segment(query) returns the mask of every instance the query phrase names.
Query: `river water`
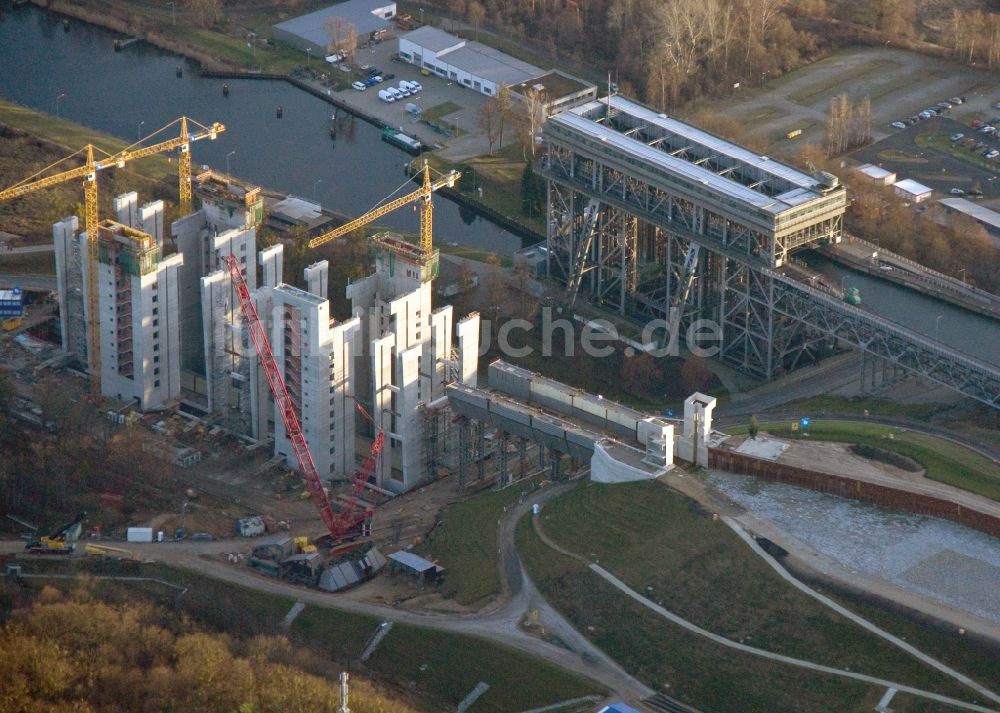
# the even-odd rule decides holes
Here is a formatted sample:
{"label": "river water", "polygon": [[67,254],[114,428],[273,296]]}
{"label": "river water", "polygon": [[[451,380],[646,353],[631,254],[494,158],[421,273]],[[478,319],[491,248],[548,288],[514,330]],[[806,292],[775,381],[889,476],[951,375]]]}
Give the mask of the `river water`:
{"label": "river water", "polygon": [[[410,191],[402,167],[412,157],[382,141],[378,129],[358,119],[333,142],[328,133],[333,106],[282,81],[229,79],[230,96],[222,96],[222,80],[199,77],[193,63],[140,42],[119,53],[113,52],[114,33],[72,20],[67,31],[55,16],[31,6],[12,9],[8,0],[0,0],[0,97],[93,127],[127,140],[136,140],[184,114],[205,123],[220,121],[228,127],[218,140],[194,143],[194,161],[225,170],[276,191],[317,199],[330,208],[349,215],[363,214],[399,188]],[[814,265],[836,282],[846,275],[847,285],[860,287],[866,307],[885,317],[991,363],[1000,364],[1000,323],[877,279],[843,269],[824,260]],[[437,243],[456,243],[509,255],[521,247],[521,238],[439,196],[435,199],[434,232]],[[418,213],[403,209],[380,219],[379,224],[416,234],[419,228]],[[275,117],[278,105],[283,107],[283,119]],[[183,68],[183,77],[175,77],[178,64]]]}
{"label": "river water", "polygon": [[[222,96],[223,80],[199,77],[195,64],[141,42],[116,53],[113,49],[114,33],[71,19],[68,32],[56,17],[32,6],[14,8],[5,0],[0,0],[0,97],[52,114],[60,116],[131,142],[184,115],[206,124],[220,120],[228,129],[215,141],[203,141],[193,144],[193,161],[225,170],[228,161],[230,173],[273,190],[320,201],[324,206],[348,215],[362,215],[402,185],[405,192],[413,189],[402,169],[412,156],[382,141],[379,129],[357,118],[339,131],[336,142],[328,134],[333,106],[283,81],[229,79],[229,97]],[[436,241],[485,248],[508,256],[522,246],[521,238],[439,196],[435,201],[434,230]],[[420,229],[417,211],[402,209],[380,219],[378,224],[415,234]],[[276,106],[283,106],[283,119],[276,118]],[[183,67],[183,77],[176,77],[176,66]]]}

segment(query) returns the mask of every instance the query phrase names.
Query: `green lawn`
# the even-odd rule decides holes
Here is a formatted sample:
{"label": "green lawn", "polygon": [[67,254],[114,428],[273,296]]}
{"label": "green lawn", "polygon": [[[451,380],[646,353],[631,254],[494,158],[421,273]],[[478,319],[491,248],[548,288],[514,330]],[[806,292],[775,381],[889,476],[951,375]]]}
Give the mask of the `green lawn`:
{"label": "green lawn", "polygon": [[[925,468],[927,477],[996,500],[1000,500],[1000,468],[984,457],[958,444],[932,436],[892,427],[860,422],[814,420],[807,431],[792,431],[790,423],[762,423],[760,428],[780,438],[801,438],[872,445],[899,453],[916,461]],[[747,427],[741,426],[728,430],[732,434],[746,433]]]}
{"label": "green lawn", "polygon": [[829,395],[822,395],[795,401],[781,407],[782,411],[794,410],[806,415],[817,416],[824,413],[849,414],[863,414],[867,411],[870,415],[926,420],[941,410],[949,408],[946,404],[923,403],[915,404],[902,404],[890,399],[874,397],[849,397]]}
{"label": "green lawn", "polygon": [[[995,161],[983,157],[979,152],[970,150],[961,146],[960,143],[950,141],[951,132],[932,132],[928,131],[917,135],[914,142],[920,147],[933,149],[939,153],[944,154],[973,165],[979,168],[996,173],[1000,171],[1000,165]],[[965,133],[967,138],[974,137],[978,139],[987,137],[969,128]]]}
{"label": "green lawn", "polygon": [[[783,582],[765,563],[755,556],[722,522],[715,521],[695,503],[656,481],[612,486],[584,484],[544,507],[540,522],[546,534],[562,546],[602,565],[632,587],[688,620],[723,636],[774,652],[883,677],[971,701],[973,693],[854,625]],[[882,691],[850,681],[821,676],[724,649],[684,631],[625,599],[580,563],[556,554],[539,541],[527,517],[518,530],[518,543],[527,569],[549,600],[611,656],[652,686],[669,683],[673,695],[707,711],[788,710],[803,711],[872,710]],[[969,672],[982,673],[995,664],[997,651],[967,653],[978,662]],[[934,634],[928,633],[927,647],[935,654]]]}
{"label": "green lawn", "polygon": [[[66,149],[67,156],[91,143],[108,154],[116,153],[127,146],[126,142],[104,133],[10,102],[0,100],[0,124],[37,136]],[[173,179],[176,184],[177,164],[169,161],[167,157],[160,155],[128,163],[128,170],[154,180]],[[83,163],[81,162],[68,162],[60,170],[67,170]],[[214,120],[209,117],[195,117],[207,124]],[[98,160],[104,156],[98,151],[94,158]],[[181,135],[178,127],[174,133],[165,136]],[[148,127],[151,133],[159,127]]]}
{"label": "green lawn", "polygon": [[487,491],[450,506],[443,512],[440,523],[417,548],[418,553],[436,561],[445,568],[445,580],[441,593],[464,605],[471,605],[499,593],[501,585],[498,568],[497,522],[508,507],[516,503],[524,493],[528,493],[539,487],[534,479],[497,491]]}
{"label": "green lawn", "polygon": [[598,686],[545,662],[475,637],[444,633],[397,624],[385,638],[368,662],[366,667],[375,675],[396,681],[400,686],[414,691],[443,710],[454,710],[458,703],[482,680],[491,687],[473,706],[472,713],[496,713],[522,711],[601,692]]}
{"label": "green lawn", "polygon": [[421,114],[421,118],[428,121],[435,121],[449,114],[453,113],[462,109],[462,107],[456,103],[451,101],[447,101],[429,108]]}

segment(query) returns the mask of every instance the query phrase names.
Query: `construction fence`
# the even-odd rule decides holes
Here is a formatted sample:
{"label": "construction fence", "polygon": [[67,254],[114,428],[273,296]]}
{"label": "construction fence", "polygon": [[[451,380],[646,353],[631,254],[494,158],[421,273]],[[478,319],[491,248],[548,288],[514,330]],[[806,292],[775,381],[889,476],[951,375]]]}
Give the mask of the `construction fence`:
{"label": "construction fence", "polygon": [[1000,518],[933,496],[911,492],[865,481],[778,463],[746,455],[722,448],[709,448],[709,467],[736,474],[747,475],[870,503],[879,506],[953,521],[1000,538]]}

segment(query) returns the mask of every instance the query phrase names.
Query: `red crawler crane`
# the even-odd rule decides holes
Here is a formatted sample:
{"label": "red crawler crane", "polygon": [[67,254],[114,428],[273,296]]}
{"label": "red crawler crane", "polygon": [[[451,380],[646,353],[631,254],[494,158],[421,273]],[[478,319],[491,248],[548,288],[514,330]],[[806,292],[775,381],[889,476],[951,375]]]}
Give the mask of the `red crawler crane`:
{"label": "red crawler crane", "polygon": [[[306,486],[319,513],[331,536],[334,543],[358,535],[369,536],[372,512],[369,508],[359,514],[361,502],[360,495],[374,471],[383,448],[384,432],[380,429],[366,458],[354,475],[351,493],[343,510],[339,513],[335,513],[324,491],[321,480],[310,453],[294,405],[289,396],[273,355],[266,333],[254,305],[247,285],[235,256],[228,256],[227,264],[249,331],[296,457],[306,482]],[[358,409],[366,418],[372,419],[355,400]]]}

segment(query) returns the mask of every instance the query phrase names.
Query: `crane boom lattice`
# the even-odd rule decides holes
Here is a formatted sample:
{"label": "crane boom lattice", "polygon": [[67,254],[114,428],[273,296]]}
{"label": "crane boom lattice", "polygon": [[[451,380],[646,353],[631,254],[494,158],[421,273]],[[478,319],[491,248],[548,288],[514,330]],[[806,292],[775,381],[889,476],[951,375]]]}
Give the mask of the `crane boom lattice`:
{"label": "crane boom lattice", "polygon": [[431,179],[429,166],[425,160],[423,171],[423,182],[420,188],[404,196],[389,202],[333,230],[318,236],[309,241],[308,247],[314,248],[350,233],[397,209],[418,201],[423,201],[421,208],[420,246],[425,256],[433,251],[432,238],[432,193],[444,187],[453,187],[461,176],[459,172],[453,171],[433,181]]}

